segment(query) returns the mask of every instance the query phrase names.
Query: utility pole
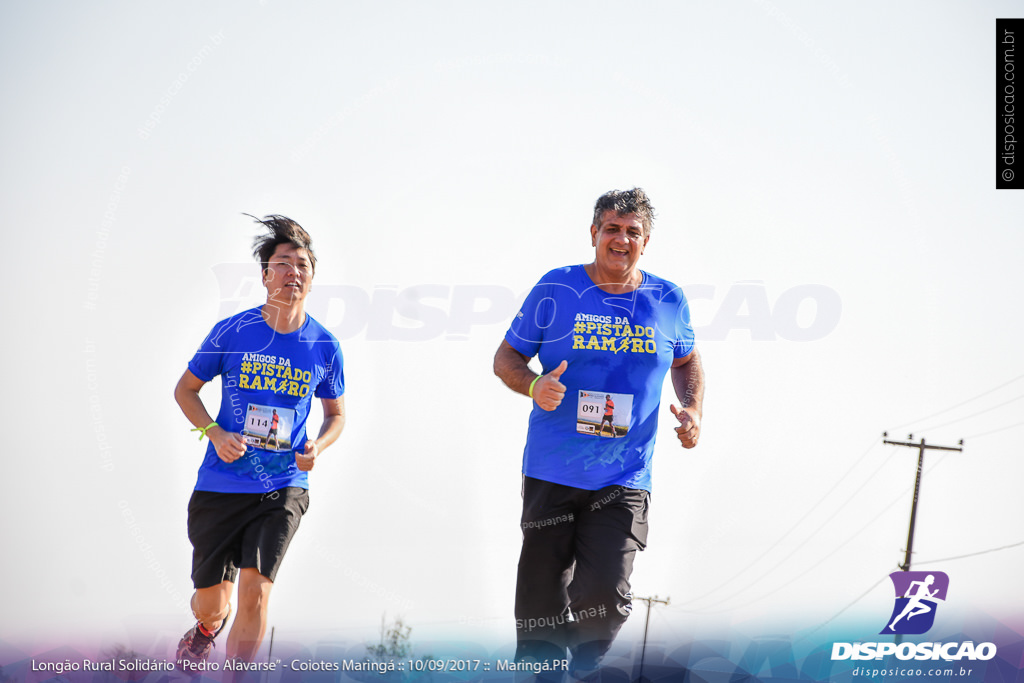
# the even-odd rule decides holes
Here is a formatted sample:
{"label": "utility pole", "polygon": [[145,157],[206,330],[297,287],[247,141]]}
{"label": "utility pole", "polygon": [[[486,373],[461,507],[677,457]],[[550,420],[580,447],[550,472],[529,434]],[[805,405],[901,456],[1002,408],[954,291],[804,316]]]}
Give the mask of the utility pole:
{"label": "utility pole", "polygon": [[918,444],[911,442],[913,434],[908,435],[908,442],[892,441],[885,438],[889,435],[884,431],[883,436],[883,444],[919,448],[919,455],[916,474],[908,536],[904,562],[899,566],[902,571],[910,571],[913,541],[915,529],[917,507],[920,489],[923,466],[924,453],[926,449],[963,452],[963,442],[962,438],[957,447],[942,446],[927,444],[923,437]]}
{"label": "utility pole", "polygon": [[[268,650],[267,655],[267,664],[271,661],[272,652],[275,630],[275,626],[271,626],[271,631]],[[269,676],[269,666],[268,668],[268,672],[266,672],[261,676],[261,680],[265,683]]]}
{"label": "utility pole", "polygon": [[657,595],[650,597],[634,597],[635,600],[643,601],[647,603],[647,612],[646,617],[642,650],[637,681],[642,682],[645,652],[648,634],[651,609],[652,603],[659,603],[667,606],[670,602],[670,596],[664,600],[660,600]]}

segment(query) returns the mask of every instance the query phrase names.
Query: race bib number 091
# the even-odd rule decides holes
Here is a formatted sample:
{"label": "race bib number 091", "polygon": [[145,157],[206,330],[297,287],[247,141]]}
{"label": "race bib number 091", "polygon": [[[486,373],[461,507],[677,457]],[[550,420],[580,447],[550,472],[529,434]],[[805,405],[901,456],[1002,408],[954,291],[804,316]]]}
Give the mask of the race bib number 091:
{"label": "race bib number 091", "polygon": [[623,394],[594,390],[580,390],[578,398],[576,431],[580,433],[611,438],[618,438],[627,435],[630,423],[633,398],[632,394]]}

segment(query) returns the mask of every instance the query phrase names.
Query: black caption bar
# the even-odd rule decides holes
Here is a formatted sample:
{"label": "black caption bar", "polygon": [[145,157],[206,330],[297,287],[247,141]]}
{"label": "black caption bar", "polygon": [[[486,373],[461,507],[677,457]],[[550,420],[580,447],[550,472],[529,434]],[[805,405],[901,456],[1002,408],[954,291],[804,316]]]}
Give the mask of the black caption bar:
{"label": "black caption bar", "polygon": [[1024,45],[1024,19],[1010,19],[998,18],[996,24],[996,189],[1024,189],[1024,154],[1020,154],[1024,133],[1018,126],[1020,110],[1016,107],[1015,99],[1016,75],[1015,71],[1018,59],[1018,46]]}

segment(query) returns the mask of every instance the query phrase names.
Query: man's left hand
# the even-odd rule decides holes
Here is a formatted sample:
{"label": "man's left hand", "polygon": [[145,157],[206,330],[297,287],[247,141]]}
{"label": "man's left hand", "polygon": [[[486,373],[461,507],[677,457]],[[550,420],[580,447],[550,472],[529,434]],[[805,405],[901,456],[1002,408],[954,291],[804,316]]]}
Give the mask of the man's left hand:
{"label": "man's left hand", "polygon": [[306,440],[304,452],[295,451],[296,464],[299,470],[308,472],[312,470],[318,453],[318,448],[315,440]]}
{"label": "man's left hand", "polygon": [[677,408],[675,404],[670,404],[670,410],[680,423],[680,427],[674,428],[683,447],[688,449],[696,446],[700,432],[700,417],[694,409],[689,407]]}

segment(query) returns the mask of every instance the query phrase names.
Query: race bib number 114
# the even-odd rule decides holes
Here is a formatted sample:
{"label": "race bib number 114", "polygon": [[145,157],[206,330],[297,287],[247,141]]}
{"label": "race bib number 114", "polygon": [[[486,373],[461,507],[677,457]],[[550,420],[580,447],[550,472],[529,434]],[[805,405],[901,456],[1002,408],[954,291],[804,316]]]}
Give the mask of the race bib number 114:
{"label": "race bib number 114", "polygon": [[293,409],[278,407],[266,406],[250,403],[247,409],[243,434],[246,444],[261,449],[271,451],[288,451],[291,447],[291,436],[295,413]]}

